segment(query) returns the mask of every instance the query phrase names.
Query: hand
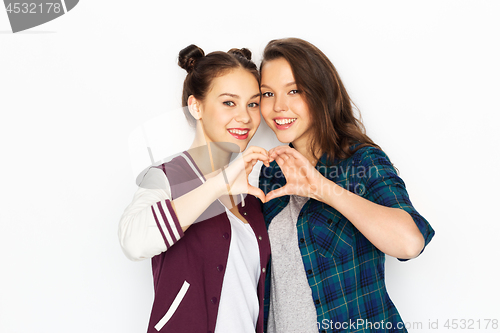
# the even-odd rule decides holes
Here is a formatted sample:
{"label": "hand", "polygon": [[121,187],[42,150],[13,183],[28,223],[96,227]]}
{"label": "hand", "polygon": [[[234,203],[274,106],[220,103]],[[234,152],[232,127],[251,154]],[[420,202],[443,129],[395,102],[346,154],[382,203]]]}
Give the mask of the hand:
{"label": "hand", "polygon": [[270,158],[269,160],[268,152],[264,149],[259,147],[251,146],[241,155],[222,171],[222,175],[218,175],[226,178],[223,180],[229,184],[231,194],[235,195],[237,194],[246,193],[251,194],[259,198],[262,202],[266,202],[266,198],[262,190],[249,184],[248,177],[256,163],[260,160],[267,166],[269,166]]}
{"label": "hand", "polygon": [[296,150],[287,146],[280,146],[274,148],[269,151],[269,157],[277,162],[286,179],[286,185],[278,189],[272,191],[267,194],[265,200],[269,201],[275,198],[286,195],[297,195],[305,197],[313,198],[318,200],[321,195],[321,188],[327,179],[321,175],[305,157]]}

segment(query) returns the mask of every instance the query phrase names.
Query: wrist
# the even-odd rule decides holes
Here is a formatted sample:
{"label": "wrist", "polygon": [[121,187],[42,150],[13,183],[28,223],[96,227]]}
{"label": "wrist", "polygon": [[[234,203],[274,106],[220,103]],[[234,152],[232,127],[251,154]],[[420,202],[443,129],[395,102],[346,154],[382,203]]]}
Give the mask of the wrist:
{"label": "wrist", "polygon": [[223,195],[227,194],[227,186],[222,172],[221,171],[218,175],[207,180],[206,185],[211,189],[212,193],[214,193],[216,197],[215,199],[217,199]]}
{"label": "wrist", "polygon": [[333,205],[338,197],[343,194],[345,190],[334,182],[323,177],[322,178],[317,185],[317,189],[316,194],[317,198],[314,198],[317,200],[327,204],[333,207]]}

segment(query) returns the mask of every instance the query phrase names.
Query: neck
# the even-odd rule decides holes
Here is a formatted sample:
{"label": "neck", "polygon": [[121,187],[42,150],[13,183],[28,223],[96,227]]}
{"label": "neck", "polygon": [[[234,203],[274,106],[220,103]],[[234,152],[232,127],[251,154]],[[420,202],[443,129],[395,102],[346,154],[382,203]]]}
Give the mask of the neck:
{"label": "neck", "polygon": [[232,155],[231,151],[224,149],[225,147],[224,143],[218,143],[210,142],[207,144],[196,146],[194,141],[193,144],[189,149],[189,153],[204,176],[207,176],[215,171],[220,170],[224,166],[228,165],[230,161]]}
{"label": "neck", "polygon": [[191,156],[204,176],[210,178],[209,175],[215,171],[219,170],[224,166],[228,165],[232,154],[231,149],[227,149],[227,144],[216,142],[218,143],[211,142],[205,134],[201,120],[198,120],[196,126],[196,132],[194,140],[189,150]]}
{"label": "neck", "polygon": [[293,145],[296,150],[300,153],[314,166],[315,166],[319,158],[321,157],[322,153],[320,149],[315,149],[315,153],[317,157],[317,159],[311,150],[309,144],[305,142],[292,142]]}

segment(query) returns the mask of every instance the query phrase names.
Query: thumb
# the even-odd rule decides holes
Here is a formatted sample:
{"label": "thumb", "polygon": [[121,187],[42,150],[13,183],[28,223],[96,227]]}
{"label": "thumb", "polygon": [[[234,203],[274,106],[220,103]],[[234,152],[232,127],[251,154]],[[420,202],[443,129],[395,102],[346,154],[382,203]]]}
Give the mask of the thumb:
{"label": "thumb", "polygon": [[251,185],[248,185],[248,194],[254,195],[256,197],[260,199],[262,203],[265,203],[266,201],[266,197],[263,191],[259,188],[255,187]]}
{"label": "thumb", "polygon": [[270,192],[266,195],[265,199],[267,202],[271,200],[282,196],[289,195],[289,193],[287,193],[287,185],[277,189]]}

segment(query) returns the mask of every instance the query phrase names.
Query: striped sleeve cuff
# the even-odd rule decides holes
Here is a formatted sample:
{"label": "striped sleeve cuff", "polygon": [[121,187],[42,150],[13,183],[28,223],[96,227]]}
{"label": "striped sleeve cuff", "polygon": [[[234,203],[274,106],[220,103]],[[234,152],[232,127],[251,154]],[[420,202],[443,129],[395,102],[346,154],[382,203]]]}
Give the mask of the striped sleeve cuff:
{"label": "striped sleeve cuff", "polygon": [[153,215],[157,225],[163,238],[167,248],[167,250],[181,238],[184,236],[180,223],[175,213],[171,204],[170,200],[163,200],[165,201],[160,201],[155,204],[151,206]]}

